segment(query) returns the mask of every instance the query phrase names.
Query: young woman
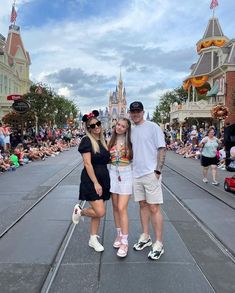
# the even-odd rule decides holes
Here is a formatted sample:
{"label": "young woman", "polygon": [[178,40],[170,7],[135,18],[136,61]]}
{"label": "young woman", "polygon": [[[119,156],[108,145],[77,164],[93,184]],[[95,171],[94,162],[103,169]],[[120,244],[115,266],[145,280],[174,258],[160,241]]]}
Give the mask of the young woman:
{"label": "young woman", "polygon": [[204,137],[199,145],[202,149],[201,154],[201,164],[203,168],[203,177],[204,175],[203,181],[204,183],[208,183],[208,170],[211,165],[211,171],[213,180],[212,183],[213,185],[217,185],[219,184],[217,180],[217,165],[219,161],[219,160],[216,156],[217,151],[218,147],[218,140],[215,136],[215,132],[214,127],[210,127],[208,131],[208,135]]}
{"label": "young woman", "polygon": [[117,121],[115,126],[108,146],[110,153],[111,159],[110,172],[111,188],[110,188],[112,200],[113,208],[114,219],[117,232],[117,236],[114,242],[113,246],[118,249],[117,256],[122,257],[126,257],[128,252],[128,217],[127,210],[129,198],[132,193],[132,170],[131,166],[132,156],[132,147],[130,139],[131,125],[130,121],[126,118],[122,118]]}
{"label": "young woman", "polygon": [[95,110],[90,113],[91,114],[84,115],[82,119],[85,125],[86,136],[83,137],[80,143],[78,150],[82,155],[84,165],[84,169],[82,170],[80,188],[79,199],[82,200],[88,201],[90,206],[89,208],[81,209],[79,205],[75,205],[72,217],[73,222],[77,224],[79,220],[80,216],[86,216],[91,218],[90,233],[89,246],[95,249],[95,251],[100,252],[104,250],[104,248],[98,240],[98,232],[100,220],[105,214],[105,205],[104,201],[110,199],[110,180],[107,165],[110,159],[110,155],[103,135],[103,131],[101,126],[101,122],[97,119],[99,112]]}

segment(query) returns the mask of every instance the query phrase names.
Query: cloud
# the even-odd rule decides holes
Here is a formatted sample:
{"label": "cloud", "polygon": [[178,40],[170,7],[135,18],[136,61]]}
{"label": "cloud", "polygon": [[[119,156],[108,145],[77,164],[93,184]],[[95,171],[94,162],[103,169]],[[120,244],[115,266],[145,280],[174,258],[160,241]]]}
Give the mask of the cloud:
{"label": "cloud", "polygon": [[145,95],[154,93],[157,90],[161,90],[165,88],[166,88],[165,83],[163,82],[158,82],[156,83],[151,85],[143,88],[140,88],[139,93],[141,95]]}
{"label": "cloud", "polygon": [[58,94],[65,97],[70,97],[71,95],[70,91],[68,87],[63,87],[58,89]]}
{"label": "cloud", "polygon": [[105,84],[107,82],[111,81],[115,77],[108,77],[96,73],[92,74],[88,74],[84,72],[81,68],[65,68],[55,73],[48,74],[45,78],[56,83],[69,84],[75,86],[75,85],[82,86],[82,85],[97,86],[101,84]]}
{"label": "cloud", "polygon": [[[70,93],[72,99],[76,100],[79,106],[89,110],[90,106],[107,107],[109,91],[113,91],[118,81],[120,66],[127,94],[128,102],[139,97],[144,99],[146,110],[154,107],[163,93],[181,85],[183,78],[189,74],[189,66],[199,59],[195,49],[197,42],[203,35],[212,12],[209,8],[209,0],[201,0],[200,5],[194,1],[182,0],[176,4],[171,0],[101,0],[97,1],[79,0],[60,0],[52,2],[47,0],[17,0],[17,6],[19,13],[18,23],[21,27],[21,34],[26,49],[30,53],[32,62],[30,75],[34,81],[43,81],[61,92]],[[234,37],[232,8],[234,0],[226,0],[215,10],[224,32],[230,38]],[[11,9],[11,0],[1,0],[0,21],[1,33],[6,37]]]}

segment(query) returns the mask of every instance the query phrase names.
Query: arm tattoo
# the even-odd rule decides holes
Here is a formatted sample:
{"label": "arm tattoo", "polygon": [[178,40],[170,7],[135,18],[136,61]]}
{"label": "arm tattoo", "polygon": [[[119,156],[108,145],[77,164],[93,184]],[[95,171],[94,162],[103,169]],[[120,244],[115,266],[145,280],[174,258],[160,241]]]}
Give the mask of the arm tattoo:
{"label": "arm tattoo", "polygon": [[166,148],[162,147],[158,149],[157,160],[157,166],[156,170],[157,170],[161,171],[163,167],[165,161],[166,153]]}

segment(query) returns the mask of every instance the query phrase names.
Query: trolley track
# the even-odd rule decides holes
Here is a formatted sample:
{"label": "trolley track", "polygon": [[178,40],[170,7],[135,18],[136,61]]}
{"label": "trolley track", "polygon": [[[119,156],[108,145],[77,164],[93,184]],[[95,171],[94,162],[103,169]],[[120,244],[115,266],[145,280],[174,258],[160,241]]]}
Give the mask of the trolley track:
{"label": "trolley track", "polygon": [[[163,182],[163,186],[171,195],[181,206],[198,224],[201,228],[213,241],[220,249],[226,255],[230,258],[233,263],[235,263],[235,254],[220,238],[208,225],[197,216],[195,212],[193,212],[191,208],[178,196],[176,192],[173,191],[171,187],[167,186],[167,184]],[[171,170],[172,171],[186,179],[192,184],[193,184],[214,198],[228,207],[233,210],[235,209],[233,205],[230,204],[221,198],[217,196],[212,192],[208,190],[196,182],[192,179],[186,176],[179,171],[172,168],[165,164],[164,166]]]}
{"label": "trolley track", "polygon": [[[168,165],[166,164],[163,166],[166,167],[170,170],[181,176],[186,179],[191,183],[198,187],[202,190],[204,191],[211,196],[224,204],[233,210],[235,210],[235,203],[234,205],[229,203],[223,198],[219,196],[215,193],[214,193],[206,188],[205,188],[200,184],[196,182],[191,178],[187,176],[178,170],[176,170]],[[232,194],[231,195],[232,197]]]}
{"label": "trolley track", "polygon": [[2,238],[14,227],[31,211],[49,194],[66,178],[77,168],[82,164],[82,161],[80,161],[74,166],[64,175],[51,187],[41,196],[38,198],[36,202],[35,202],[25,211],[15,220],[0,234],[0,239]]}
{"label": "trolley track", "polygon": [[[54,281],[58,271],[61,265],[61,263],[66,252],[68,246],[73,235],[76,225],[71,222],[71,223],[64,237],[52,263],[49,271],[43,285],[42,286],[41,293],[49,293],[49,292]],[[82,201],[79,203],[82,208],[84,208],[86,201]],[[81,219],[80,217],[78,225],[79,224]]]}

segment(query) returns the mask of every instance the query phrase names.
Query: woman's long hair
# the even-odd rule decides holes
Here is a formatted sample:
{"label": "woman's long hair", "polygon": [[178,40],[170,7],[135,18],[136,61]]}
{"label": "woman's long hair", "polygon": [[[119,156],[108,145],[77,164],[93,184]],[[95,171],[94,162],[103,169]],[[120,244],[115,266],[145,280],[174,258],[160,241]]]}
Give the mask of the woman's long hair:
{"label": "woman's long hair", "polygon": [[[91,118],[85,122],[85,131],[87,138],[88,136],[90,140],[92,145],[92,149],[94,153],[100,153],[100,149],[99,144],[98,144],[96,139],[93,137],[88,128],[91,120],[96,120],[98,122],[99,120],[97,118],[93,117]],[[102,126],[100,126],[100,134],[99,136],[101,144],[103,145],[106,150],[108,150],[108,148],[104,138]]]}
{"label": "woman's long hair", "polygon": [[[126,122],[128,126],[126,130],[125,137],[125,155],[129,158],[127,159],[132,160],[133,156],[132,146],[131,139],[131,123],[129,119],[125,118],[121,118],[116,122],[118,123],[120,121],[126,121]],[[111,138],[108,145],[108,149],[110,150],[116,143],[117,137],[116,128],[114,128]]]}

